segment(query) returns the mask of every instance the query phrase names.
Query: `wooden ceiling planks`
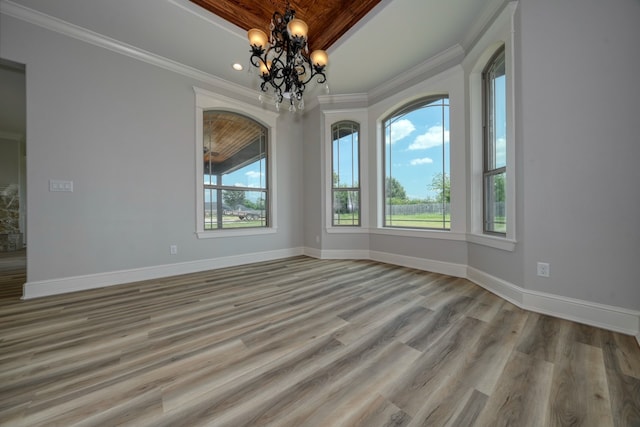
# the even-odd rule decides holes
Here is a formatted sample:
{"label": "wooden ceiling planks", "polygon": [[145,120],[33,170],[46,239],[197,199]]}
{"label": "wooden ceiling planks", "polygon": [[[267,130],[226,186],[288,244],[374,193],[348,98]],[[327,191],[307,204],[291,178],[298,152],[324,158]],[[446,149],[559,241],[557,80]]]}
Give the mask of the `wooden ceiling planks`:
{"label": "wooden ceiling planks", "polygon": [[221,163],[227,160],[240,151],[259,138],[263,132],[262,126],[242,116],[236,114],[217,111],[205,111],[203,121],[203,132],[205,152],[204,153],[204,159],[205,163]]}
{"label": "wooden ceiling planks", "polygon": [[[358,0],[354,1],[342,0],[290,0],[290,7],[296,11],[296,17],[305,21],[309,27],[309,50],[322,49],[326,50],[380,2],[380,0]],[[284,14],[286,1],[226,0],[189,0],[198,5],[243,29],[259,28],[269,32],[269,24],[273,14],[277,10]]]}

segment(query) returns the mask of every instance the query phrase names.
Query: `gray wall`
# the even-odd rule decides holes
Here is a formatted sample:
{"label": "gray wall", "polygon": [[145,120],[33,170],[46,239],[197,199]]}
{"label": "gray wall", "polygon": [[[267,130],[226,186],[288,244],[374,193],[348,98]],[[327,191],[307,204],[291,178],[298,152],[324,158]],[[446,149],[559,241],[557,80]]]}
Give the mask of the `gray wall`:
{"label": "gray wall", "polygon": [[[289,122],[289,114],[279,118],[277,148],[278,232],[270,235],[198,240],[195,234],[195,100],[193,86],[214,90],[202,83],[98,47],[2,15],[2,57],[25,64],[27,69],[28,199],[28,282],[177,263],[258,252],[301,247],[302,241],[301,168],[294,166],[302,163],[302,132],[299,124]],[[73,193],[48,192],[48,179],[72,180],[74,185]],[[169,255],[170,244],[178,244],[178,255]]]}
{"label": "gray wall", "polygon": [[321,112],[319,107],[305,112],[304,123],[304,142],[303,173],[304,189],[303,193],[304,219],[304,246],[310,248],[320,249],[322,243],[324,227],[323,228],[322,202],[323,198],[322,189],[322,166],[320,161],[322,154],[322,142],[320,137],[321,121]]}
{"label": "gray wall", "polygon": [[[520,58],[518,77],[521,114],[517,119],[520,127],[523,161],[519,176],[523,183],[524,210],[524,286],[529,289],[633,309],[640,309],[640,290],[637,266],[640,259],[640,140],[638,129],[640,114],[640,48],[640,3],[636,0],[586,1],[523,0],[519,16]],[[551,278],[536,277],[536,261],[550,262]]]}
{"label": "gray wall", "polygon": [[[462,241],[420,240],[408,237],[373,235],[356,240],[324,234],[321,154],[322,147],[320,107],[307,112],[303,121],[281,114],[277,145],[278,233],[274,235],[202,240],[195,238],[194,143],[194,85],[214,90],[180,75],[3,16],[1,56],[27,65],[29,248],[29,281],[33,281],[298,247],[357,250],[365,244],[371,250],[469,265],[525,289],[638,310],[640,302],[636,265],[640,257],[640,167],[640,146],[636,123],[640,114],[640,49],[640,2],[633,0],[603,2],[596,0],[521,0],[516,15],[516,89],[517,243],[514,253]],[[74,180],[74,193],[48,193],[48,179]],[[551,263],[551,278],[538,278],[534,272],[537,260]],[[169,256],[169,244],[178,244],[179,255]],[[315,235],[327,240],[316,244]]]}

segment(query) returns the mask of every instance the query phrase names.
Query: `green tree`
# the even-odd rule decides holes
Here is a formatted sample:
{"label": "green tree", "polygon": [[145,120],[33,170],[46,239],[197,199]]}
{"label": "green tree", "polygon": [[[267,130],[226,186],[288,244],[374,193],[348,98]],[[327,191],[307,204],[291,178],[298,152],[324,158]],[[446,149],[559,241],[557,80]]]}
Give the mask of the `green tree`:
{"label": "green tree", "polygon": [[435,201],[439,203],[450,203],[450,178],[448,174],[444,173],[438,173],[433,176],[431,184],[429,186],[430,190],[434,191],[437,193]]}
{"label": "green tree", "polygon": [[[358,208],[357,195],[352,191],[343,190],[345,191],[333,191],[334,203],[334,209],[336,213],[349,213]],[[334,189],[339,188],[347,188],[347,184],[339,184],[339,177],[337,173],[333,172],[333,185]]]}
{"label": "green tree", "polygon": [[407,199],[406,191],[405,190],[398,180],[392,177],[387,177],[385,187],[385,194],[387,199],[394,199],[400,201],[406,201]]}
{"label": "green tree", "polygon": [[502,173],[495,176],[495,182],[494,186],[495,192],[495,198],[496,202],[505,202],[506,198],[505,194],[506,188],[505,175],[506,174]]}
{"label": "green tree", "polygon": [[243,205],[246,203],[245,196],[245,192],[238,190],[224,190],[222,196],[224,203],[231,208],[234,209],[239,205]]}

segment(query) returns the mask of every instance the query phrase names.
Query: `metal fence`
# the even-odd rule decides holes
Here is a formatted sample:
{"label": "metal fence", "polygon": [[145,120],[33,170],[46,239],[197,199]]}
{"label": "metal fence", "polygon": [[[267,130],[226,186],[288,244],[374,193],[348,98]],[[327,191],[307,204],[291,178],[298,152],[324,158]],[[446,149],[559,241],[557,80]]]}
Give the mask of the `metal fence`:
{"label": "metal fence", "polygon": [[405,215],[428,214],[450,214],[450,203],[442,203],[434,202],[432,203],[409,204],[401,205],[385,205],[385,215]]}
{"label": "metal fence", "polygon": [[[434,202],[430,203],[411,204],[399,205],[385,205],[385,215],[402,215],[429,214],[450,214],[450,203],[445,203]],[[506,217],[506,209],[505,202],[495,202],[493,205],[493,217]]]}

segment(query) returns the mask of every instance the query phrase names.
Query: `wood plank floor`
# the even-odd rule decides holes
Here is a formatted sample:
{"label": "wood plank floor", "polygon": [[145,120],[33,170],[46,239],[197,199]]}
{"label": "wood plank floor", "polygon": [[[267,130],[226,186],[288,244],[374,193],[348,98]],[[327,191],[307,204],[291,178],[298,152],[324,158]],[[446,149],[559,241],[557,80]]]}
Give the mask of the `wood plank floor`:
{"label": "wood plank floor", "polygon": [[466,280],[369,261],[320,260],[304,257],[286,259],[27,301],[8,298],[0,299],[0,426],[261,426],[615,426],[640,426],[640,348],[632,337],[521,310]]}

